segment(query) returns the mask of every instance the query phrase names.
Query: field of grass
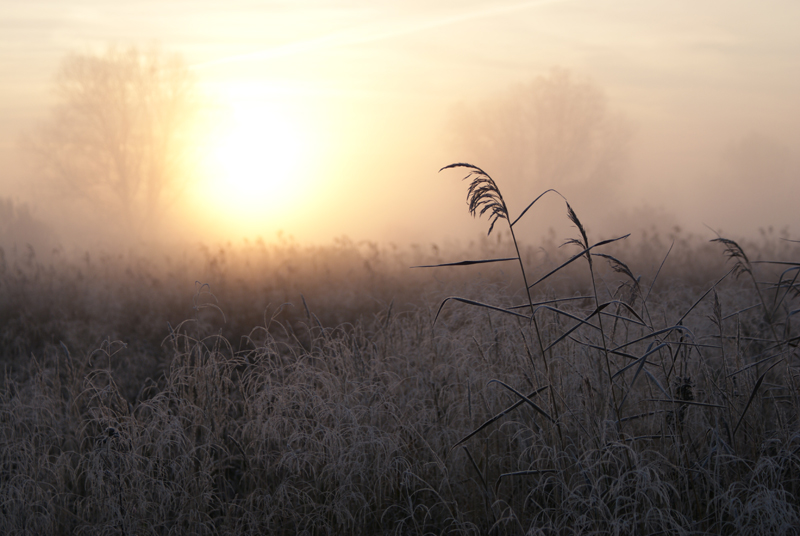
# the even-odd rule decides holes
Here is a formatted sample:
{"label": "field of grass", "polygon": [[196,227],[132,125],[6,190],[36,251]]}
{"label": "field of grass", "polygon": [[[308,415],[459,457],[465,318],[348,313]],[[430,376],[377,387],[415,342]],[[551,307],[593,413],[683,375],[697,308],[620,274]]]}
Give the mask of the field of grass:
{"label": "field of grass", "polygon": [[[758,243],[710,242],[680,235],[660,237],[652,231],[596,247],[573,213],[575,241],[559,249],[556,241],[516,248],[501,213],[492,237],[463,248],[395,248],[341,241],[326,247],[303,247],[289,241],[177,249],[149,255],[41,255],[33,251],[5,252],[0,265],[0,534],[17,534],[796,534],[800,525],[800,399],[797,322],[800,263],[799,244],[767,234]],[[474,209],[503,207],[490,189],[473,194]],[[513,261],[433,268],[409,267],[500,257]]]}

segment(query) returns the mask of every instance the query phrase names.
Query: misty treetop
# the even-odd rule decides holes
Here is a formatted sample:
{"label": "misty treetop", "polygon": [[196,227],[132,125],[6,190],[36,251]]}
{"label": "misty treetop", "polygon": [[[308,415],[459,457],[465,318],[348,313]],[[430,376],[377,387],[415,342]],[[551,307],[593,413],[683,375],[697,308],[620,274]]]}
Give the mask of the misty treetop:
{"label": "misty treetop", "polygon": [[521,185],[524,199],[548,187],[559,188],[575,201],[579,196],[590,199],[600,191],[607,195],[618,188],[625,175],[625,166],[631,133],[626,118],[610,107],[604,91],[594,82],[581,79],[565,69],[553,69],[547,74],[538,76],[528,83],[513,87],[489,102],[456,108],[452,123],[455,147],[470,161],[477,161],[494,176],[502,176],[510,185]]}
{"label": "misty treetop", "polygon": [[155,227],[160,217],[183,192],[192,172],[192,155],[195,149],[189,141],[194,132],[201,110],[195,79],[180,56],[166,54],[156,49],[146,50],[109,48],[102,54],[75,54],[65,57],[54,82],[56,102],[46,122],[25,142],[35,173],[35,179],[47,193],[72,200],[78,207],[88,208],[108,225],[117,226],[131,236],[139,236],[148,228]]}

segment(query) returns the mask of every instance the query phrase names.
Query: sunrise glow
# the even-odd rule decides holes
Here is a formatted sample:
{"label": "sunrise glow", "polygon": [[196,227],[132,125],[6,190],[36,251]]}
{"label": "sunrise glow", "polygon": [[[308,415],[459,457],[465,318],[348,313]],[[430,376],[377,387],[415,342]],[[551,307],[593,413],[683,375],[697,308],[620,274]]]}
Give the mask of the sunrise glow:
{"label": "sunrise glow", "polygon": [[273,221],[284,217],[301,203],[308,186],[306,162],[310,159],[309,151],[312,147],[307,127],[283,105],[263,99],[232,99],[223,107],[209,134],[208,151],[205,156],[204,183],[200,192],[200,202],[213,218],[231,228],[244,227]]}
{"label": "sunrise glow", "polygon": [[637,534],[800,534],[800,80],[800,2],[581,0],[280,1],[0,0],[0,534],[273,534]]}

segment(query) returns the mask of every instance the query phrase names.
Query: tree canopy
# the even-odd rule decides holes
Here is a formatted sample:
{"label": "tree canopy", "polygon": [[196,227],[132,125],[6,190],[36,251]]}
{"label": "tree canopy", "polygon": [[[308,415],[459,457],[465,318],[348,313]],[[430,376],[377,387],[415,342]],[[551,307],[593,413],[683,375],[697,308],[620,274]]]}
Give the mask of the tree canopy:
{"label": "tree canopy", "polygon": [[135,48],[123,50],[110,48],[102,55],[74,54],[65,58],[55,80],[56,103],[47,121],[28,144],[33,154],[37,178],[46,189],[65,199],[86,202],[90,210],[135,238],[155,228],[164,212],[181,194],[191,174],[193,132],[200,108],[194,77],[178,55],[167,55],[155,49],[143,52]]}
{"label": "tree canopy", "polygon": [[452,128],[457,148],[469,162],[479,165],[497,178],[531,186],[533,193],[548,188],[580,187],[609,188],[620,178],[629,136],[624,119],[610,112],[604,92],[592,82],[578,80],[567,70],[553,70],[492,100],[473,106],[461,106],[456,112]]}

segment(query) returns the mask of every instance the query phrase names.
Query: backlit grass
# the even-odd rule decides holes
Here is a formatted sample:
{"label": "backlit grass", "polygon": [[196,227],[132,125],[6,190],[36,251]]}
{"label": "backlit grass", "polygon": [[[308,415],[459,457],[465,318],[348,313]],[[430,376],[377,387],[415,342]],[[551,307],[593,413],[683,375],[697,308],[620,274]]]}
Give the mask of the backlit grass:
{"label": "backlit grass", "polygon": [[[3,378],[0,400],[0,533],[34,534],[793,534],[800,523],[800,437],[797,378],[798,244],[768,235],[755,244],[638,234],[599,246],[570,206],[573,241],[560,249],[558,241],[524,246],[512,238],[517,216],[493,212],[513,225],[498,243],[499,220],[492,237],[465,248],[395,248],[341,241],[325,248],[305,248],[289,242],[196,248],[138,256],[5,255],[0,276]],[[410,270],[414,266],[494,258],[512,261]],[[501,203],[500,189],[493,183],[490,201]],[[564,202],[551,193],[540,202]]]}

